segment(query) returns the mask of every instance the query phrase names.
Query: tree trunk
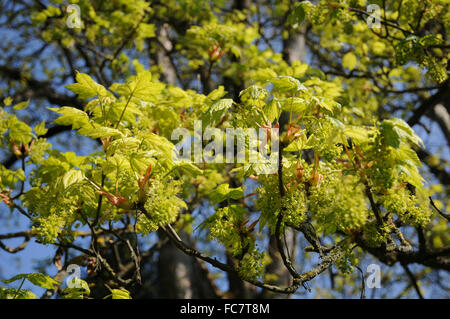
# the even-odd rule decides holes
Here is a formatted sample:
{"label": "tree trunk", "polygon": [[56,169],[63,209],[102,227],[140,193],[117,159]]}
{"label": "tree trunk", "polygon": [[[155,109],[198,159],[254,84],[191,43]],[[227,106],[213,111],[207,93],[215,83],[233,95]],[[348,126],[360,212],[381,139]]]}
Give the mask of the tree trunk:
{"label": "tree trunk", "polygon": [[[158,286],[159,298],[179,298],[183,299],[210,298],[219,298],[217,288],[209,274],[207,267],[200,261],[192,257],[185,254],[169,241],[161,249],[159,253],[158,264]],[[191,242],[189,235],[184,232],[180,232],[180,236],[183,241],[189,243]],[[162,240],[165,235],[160,232],[159,235]]]}
{"label": "tree trunk", "polygon": [[[158,277],[158,297],[163,298],[217,298],[218,296],[215,286],[209,277],[209,273],[207,267],[200,261],[192,257],[185,254],[169,241],[160,248],[157,265]],[[156,53],[156,60],[159,66],[162,68],[163,80],[170,84],[177,85],[177,74],[174,66],[168,54],[173,46],[169,37],[169,26],[165,24],[158,30],[158,37],[161,44]],[[190,236],[182,230],[179,235],[187,243],[191,242]],[[160,240],[164,239],[164,234],[159,232]]]}

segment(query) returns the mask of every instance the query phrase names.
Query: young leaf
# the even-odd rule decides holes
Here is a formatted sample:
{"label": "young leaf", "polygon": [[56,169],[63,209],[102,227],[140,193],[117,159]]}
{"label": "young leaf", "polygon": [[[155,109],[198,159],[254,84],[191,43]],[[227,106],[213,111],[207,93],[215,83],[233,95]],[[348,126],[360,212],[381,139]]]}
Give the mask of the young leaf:
{"label": "young leaf", "polygon": [[245,195],[241,187],[235,188],[229,188],[229,184],[225,183],[220,185],[210,194],[210,199],[215,202],[219,203],[227,199],[234,199],[236,200],[241,198]]}
{"label": "young leaf", "polygon": [[34,127],[34,130],[37,136],[41,136],[46,134],[48,130],[48,129],[45,128],[45,120],[41,122],[41,123]]}
{"label": "young leaf", "polygon": [[214,101],[221,98],[227,93],[224,89],[224,86],[219,86],[219,87],[208,94],[208,98]]}
{"label": "young leaf", "polygon": [[302,3],[296,3],[294,8],[289,15],[287,19],[287,22],[291,25],[301,24],[304,20],[306,16],[306,13],[304,8],[303,7]]}
{"label": "young leaf", "polygon": [[290,76],[278,76],[278,77],[271,79],[271,82],[274,86],[273,91],[278,93],[303,91],[307,91],[307,88],[298,80]]}
{"label": "young leaf", "polygon": [[12,108],[15,110],[22,110],[28,107],[30,100],[29,102],[29,98],[28,100],[21,102],[17,104]]}
{"label": "young leaf", "polygon": [[351,52],[349,52],[343,56],[342,61],[342,65],[344,68],[348,68],[351,72],[354,69],[357,63],[357,59],[355,55]]}
{"label": "young leaf", "polygon": [[111,295],[112,299],[132,299],[130,295],[130,292],[125,289],[121,288],[122,289],[111,289]]}
{"label": "young leaf", "polygon": [[96,96],[106,96],[107,92],[105,88],[101,85],[95,82],[89,75],[82,73],[77,73],[76,78],[77,83],[72,84],[65,86],[70,90],[76,94],[77,94],[79,98],[83,99],[87,99]]}
{"label": "young leaf", "polygon": [[30,273],[28,274],[19,274],[15,276],[8,280],[3,280],[4,283],[11,283],[25,278],[33,284],[40,287],[47,289],[54,289],[54,285],[58,285],[60,283],[59,282],[52,278],[46,275],[39,273]]}
{"label": "young leaf", "polygon": [[63,185],[65,189],[66,189],[73,185],[82,181],[83,181],[84,177],[82,171],[73,169],[71,170],[70,170],[64,175],[63,180]]}
{"label": "young leaf", "polygon": [[281,104],[279,100],[274,98],[264,107],[263,111],[267,119],[271,122],[276,121],[274,120],[278,119],[281,114]]}
{"label": "young leaf", "polygon": [[201,118],[204,123],[203,123],[206,127],[211,126],[213,126],[221,120],[231,107],[233,103],[233,99],[221,99],[217,101],[211,106],[211,107],[202,114]]}
{"label": "young leaf", "polygon": [[6,97],[3,101],[4,105],[7,106],[11,105],[13,101],[14,100],[10,97]]}
{"label": "young leaf", "polygon": [[90,295],[90,290],[88,285],[87,282],[79,278],[74,278],[72,282],[73,286],[72,288],[66,288],[62,290],[62,298],[67,299],[82,299],[85,297]]}
{"label": "young leaf", "polygon": [[56,124],[63,125],[67,126],[71,124],[73,129],[78,129],[88,124],[89,124],[89,117],[84,111],[71,107],[64,106],[60,108],[49,108],[49,109],[62,115],[53,122]]}

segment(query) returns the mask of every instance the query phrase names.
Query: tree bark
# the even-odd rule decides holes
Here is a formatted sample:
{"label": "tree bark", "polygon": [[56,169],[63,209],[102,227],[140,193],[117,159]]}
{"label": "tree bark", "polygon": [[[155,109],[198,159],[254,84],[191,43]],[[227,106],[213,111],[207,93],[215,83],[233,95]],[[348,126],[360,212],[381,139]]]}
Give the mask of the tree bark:
{"label": "tree bark", "polygon": [[[160,248],[157,265],[158,271],[158,290],[160,298],[217,298],[218,294],[214,285],[210,279],[207,267],[200,261],[183,253],[169,241]],[[163,80],[168,84],[177,85],[177,75],[176,70],[170,58],[169,53],[172,49],[173,45],[169,37],[170,28],[167,24],[163,24],[159,29],[158,34],[158,38],[160,45],[156,53],[156,60],[158,64],[162,69]],[[191,242],[190,236],[186,233],[182,231],[178,234],[186,242]],[[164,240],[164,235],[159,231],[160,240]]]}
{"label": "tree bark", "polygon": [[169,33],[170,29],[168,24],[164,23],[160,28],[158,34],[158,38],[160,46],[157,51],[156,56],[156,60],[159,66],[162,68],[163,80],[167,83],[174,85],[176,85],[177,81],[177,75],[176,70],[170,58],[169,53],[173,47],[171,40],[170,42]]}
{"label": "tree bark", "polygon": [[[206,265],[202,265],[202,262],[192,257],[185,254],[169,241],[160,249],[158,263],[158,286],[159,298],[180,298],[184,299],[209,298],[218,298],[219,296],[217,289],[209,275]],[[189,235],[184,232],[180,232],[179,235],[184,242],[191,242]],[[162,240],[165,235],[160,232],[159,235]]]}

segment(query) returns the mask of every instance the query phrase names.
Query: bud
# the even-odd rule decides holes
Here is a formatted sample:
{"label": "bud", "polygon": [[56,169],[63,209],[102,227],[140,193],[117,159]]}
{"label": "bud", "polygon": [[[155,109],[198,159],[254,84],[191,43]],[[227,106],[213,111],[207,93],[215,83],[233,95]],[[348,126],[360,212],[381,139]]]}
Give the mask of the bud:
{"label": "bud", "polygon": [[222,50],[221,46],[217,44],[212,44],[211,48],[208,51],[211,61],[214,61],[219,59],[224,56],[227,52],[229,50]]}
{"label": "bud", "polygon": [[106,151],[110,145],[111,143],[111,137],[106,137],[108,138],[101,138],[101,142],[104,150]]}
{"label": "bud", "polygon": [[320,187],[321,184],[324,179],[323,175],[319,173],[315,173],[313,177],[311,183],[312,181],[312,185],[319,187]]}
{"label": "bud", "polygon": [[300,161],[297,162],[296,171],[297,172],[296,175],[298,179],[301,179],[302,178],[304,173],[304,169],[300,162]]}
{"label": "bud", "polygon": [[10,142],[11,140],[12,150],[13,154],[17,156],[16,157],[20,158],[23,155],[19,147],[15,144],[14,140],[11,139]]}
{"label": "bud", "polygon": [[4,201],[6,205],[11,206],[13,204],[11,198],[8,196],[2,193],[0,193],[0,197],[2,200],[3,201]]}
{"label": "bud", "polygon": [[23,147],[23,154],[25,157],[29,155],[30,147],[29,148],[28,144],[24,144]]}
{"label": "bud", "polygon": [[132,208],[132,206],[130,202],[125,198],[121,196],[115,196],[109,193],[103,191],[99,191],[99,194],[104,195],[108,199],[110,203],[119,208],[121,208],[125,210],[128,210]]}

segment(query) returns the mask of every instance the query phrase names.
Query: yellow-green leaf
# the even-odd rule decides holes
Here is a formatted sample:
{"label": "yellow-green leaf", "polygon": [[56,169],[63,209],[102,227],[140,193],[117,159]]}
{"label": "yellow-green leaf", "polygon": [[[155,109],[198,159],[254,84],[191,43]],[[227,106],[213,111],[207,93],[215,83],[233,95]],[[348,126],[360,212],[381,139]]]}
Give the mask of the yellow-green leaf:
{"label": "yellow-green leaf", "polygon": [[79,96],[79,98],[84,99],[90,98],[96,96],[103,96],[107,95],[107,90],[101,85],[95,82],[89,75],[82,73],[77,73],[76,77],[77,83],[72,84],[65,86],[70,90]]}
{"label": "yellow-green leaf", "polygon": [[351,72],[354,69],[357,63],[357,59],[355,55],[351,52],[348,53],[343,56],[342,61],[342,65],[344,68],[348,68]]}
{"label": "yellow-green leaf", "polygon": [[41,123],[34,127],[34,131],[36,132],[37,136],[41,136],[46,134],[48,130],[48,129],[45,128],[45,120],[41,122]]}
{"label": "yellow-green leaf", "polygon": [[21,102],[17,104],[12,108],[15,110],[22,110],[28,107],[29,103],[29,100],[27,100],[22,102]]}

